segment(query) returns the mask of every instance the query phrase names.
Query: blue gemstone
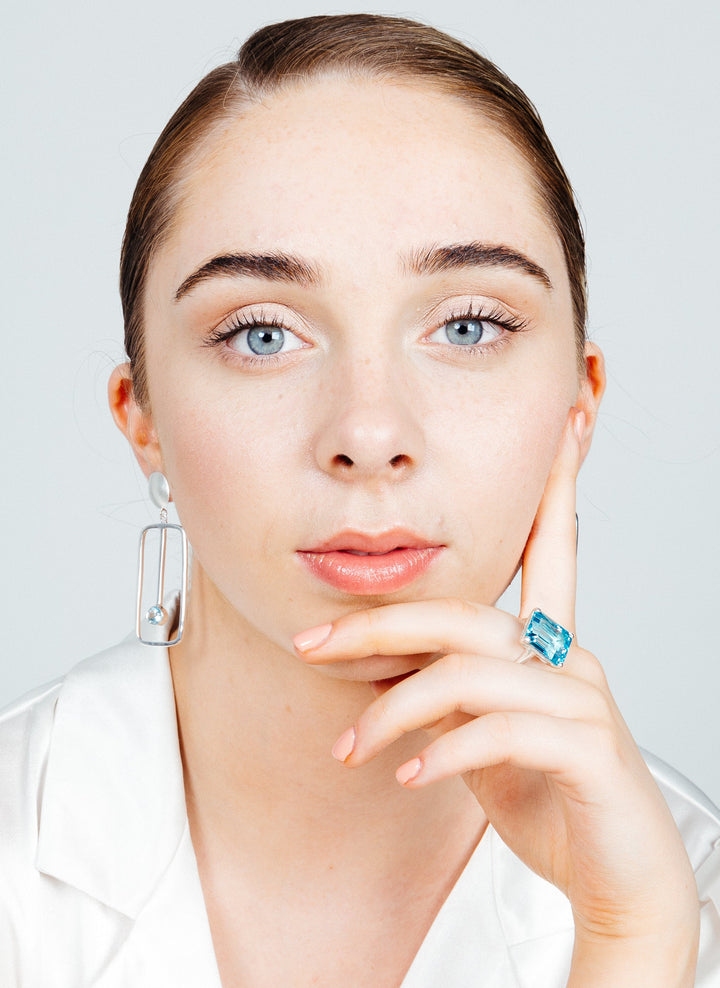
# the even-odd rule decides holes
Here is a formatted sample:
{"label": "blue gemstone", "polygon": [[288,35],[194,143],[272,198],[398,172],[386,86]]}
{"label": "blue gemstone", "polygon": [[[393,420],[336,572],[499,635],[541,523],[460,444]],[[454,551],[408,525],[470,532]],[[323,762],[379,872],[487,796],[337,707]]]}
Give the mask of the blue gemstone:
{"label": "blue gemstone", "polygon": [[153,605],[148,610],[146,614],[146,620],[150,623],[157,626],[162,626],[167,619],[167,612],[165,608],[159,605]]}
{"label": "blue gemstone", "polygon": [[553,621],[539,609],[535,609],[528,620],[521,641],[526,645],[543,661],[556,667],[561,667],[564,663],[574,636],[561,625]]}

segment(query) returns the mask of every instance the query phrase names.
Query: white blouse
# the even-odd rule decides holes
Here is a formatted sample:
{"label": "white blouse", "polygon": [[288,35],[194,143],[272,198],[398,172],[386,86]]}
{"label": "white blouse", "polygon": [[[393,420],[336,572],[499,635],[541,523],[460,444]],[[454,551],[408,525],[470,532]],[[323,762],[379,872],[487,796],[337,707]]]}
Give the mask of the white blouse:
{"label": "white blouse", "polygon": [[[173,689],[166,649],[127,641],[76,666],[68,675],[27,695],[0,713],[0,986],[10,988],[221,988],[187,818]],[[400,988],[560,988],[566,983],[573,940],[572,914],[565,896],[522,864],[489,828],[435,919]],[[701,953],[696,984],[700,988],[720,988],[720,814],[698,790],[668,767],[649,757],[650,766],[675,816],[696,872],[702,909]]]}

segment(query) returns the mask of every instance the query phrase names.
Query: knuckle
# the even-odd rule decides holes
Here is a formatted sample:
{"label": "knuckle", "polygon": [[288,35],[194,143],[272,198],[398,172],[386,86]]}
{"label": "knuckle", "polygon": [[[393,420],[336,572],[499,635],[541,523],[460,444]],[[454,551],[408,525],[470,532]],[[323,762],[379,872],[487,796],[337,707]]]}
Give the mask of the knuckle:
{"label": "knuckle", "polygon": [[352,616],[359,626],[359,630],[363,641],[366,645],[373,649],[378,647],[384,624],[384,616],[381,608],[369,609]]}
{"label": "knuckle", "polygon": [[590,681],[585,688],[585,702],[588,719],[600,724],[604,724],[610,722],[612,718],[612,711],[608,693]]}
{"label": "knuckle", "polygon": [[452,652],[443,656],[435,662],[433,668],[437,669],[439,674],[452,679],[458,681],[462,684],[472,675],[476,664],[473,656],[464,653],[456,652]]}
{"label": "knuckle", "polygon": [[616,762],[620,757],[620,747],[616,733],[605,723],[595,722],[587,726],[589,746],[595,758],[599,759],[604,763]]}
{"label": "knuckle", "polygon": [[379,724],[386,721],[391,718],[393,709],[393,700],[390,690],[388,693],[376,698],[361,717],[359,722],[364,724],[368,729],[372,730]]}
{"label": "knuckle", "polygon": [[443,599],[443,603],[452,616],[462,619],[474,619],[479,615],[476,607],[473,603],[461,598],[449,597]]}
{"label": "knuckle", "polygon": [[581,647],[577,647],[575,655],[575,662],[577,671],[582,677],[598,689],[607,693],[609,692],[608,682],[603,667],[595,655],[589,651]]}
{"label": "knuckle", "polygon": [[435,760],[445,768],[457,771],[464,768],[471,759],[468,754],[466,741],[455,731],[450,731],[429,747],[436,749],[432,753]]}
{"label": "knuckle", "polygon": [[505,712],[499,711],[494,713],[486,715],[484,719],[486,728],[490,739],[496,749],[504,751],[509,748],[513,733],[510,716]]}

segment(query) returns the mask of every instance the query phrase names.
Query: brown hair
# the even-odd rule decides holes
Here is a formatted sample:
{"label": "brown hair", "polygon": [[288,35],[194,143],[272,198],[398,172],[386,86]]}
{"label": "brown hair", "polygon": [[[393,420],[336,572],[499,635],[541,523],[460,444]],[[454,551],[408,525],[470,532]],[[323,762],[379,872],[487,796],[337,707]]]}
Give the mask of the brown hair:
{"label": "brown hair", "polygon": [[571,185],[546,134],[537,111],[522,91],[493,63],[464,44],[428,26],[408,19],[368,14],[316,16],[277,23],[257,30],[242,46],[236,60],[220,66],[206,75],[173,115],[157,141],[141,173],[130,206],[121,255],[120,288],[125,324],[125,344],[132,370],[134,394],[141,407],[149,403],[143,347],[143,316],[145,288],[152,257],[168,238],[191,164],[210,132],[220,123],[236,116],[243,108],[279,89],[321,75],[336,74],[384,79],[423,78],[445,93],[461,99],[492,121],[529,164],[542,202],[560,240],[568,271],[578,349],[584,343],[587,304],[584,237]]}

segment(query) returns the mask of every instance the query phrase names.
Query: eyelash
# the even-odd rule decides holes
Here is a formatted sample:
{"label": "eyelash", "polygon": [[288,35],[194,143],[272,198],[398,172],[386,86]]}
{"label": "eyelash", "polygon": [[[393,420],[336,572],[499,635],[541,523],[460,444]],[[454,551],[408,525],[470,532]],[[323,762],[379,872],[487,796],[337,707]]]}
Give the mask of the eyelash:
{"label": "eyelash", "polygon": [[[243,331],[268,326],[292,333],[294,332],[280,319],[266,316],[264,311],[261,309],[251,315],[235,314],[229,324],[223,324],[211,332],[205,340],[203,345],[211,347],[218,347],[230,340]],[[280,359],[281,355],[242,354],[238,353],[229,357],[229,359],[241,360],[246,367],[267,366]]]}
{"label": "eyelash", "polygon": [[489,323],[503,330],[504,334],[487,343],[480,343],[461,346],[448,344],[438,344],[450,347],[461,355],[470,359],[483,357],[505,345],[507,341],[507,334],[511,334],[525,330],[529,324],[528,320],[517,316],[512,316],[495,305],[487,309],[480,306],[475,307],[471,306],[463,311],[452,314],[440,324],[434,332],[454,322],[475,321],[482,323]]}
{"label": "eyelash", "polygon": [[[454,312],[431,332],[436,332],[452,322],[461,321],[475,321],[492,324],[504,331],[503,335],[488,343],[471,344],[464,346],[454,345],[450,343],[436,345],[447,346],[469,358],[484,356],[504,345],[507,339],[506,334],[519,332],[527,328],[528,321],[517,316],[511,316],[496,306],[485,309],[481,306],[471,306],[465,310]],[[212,331],[202,344],[209,347],[218,347],[227,342],[244,330],[270,326],[295,334],[281,319],[266,316],[261,310],[251,315],[235,314],[229,324],[224,324]],[[248,367],[267,366],[281,359],[282,354],[261,355],[239,354],[233,355],[230,359],[240,359]]]}

